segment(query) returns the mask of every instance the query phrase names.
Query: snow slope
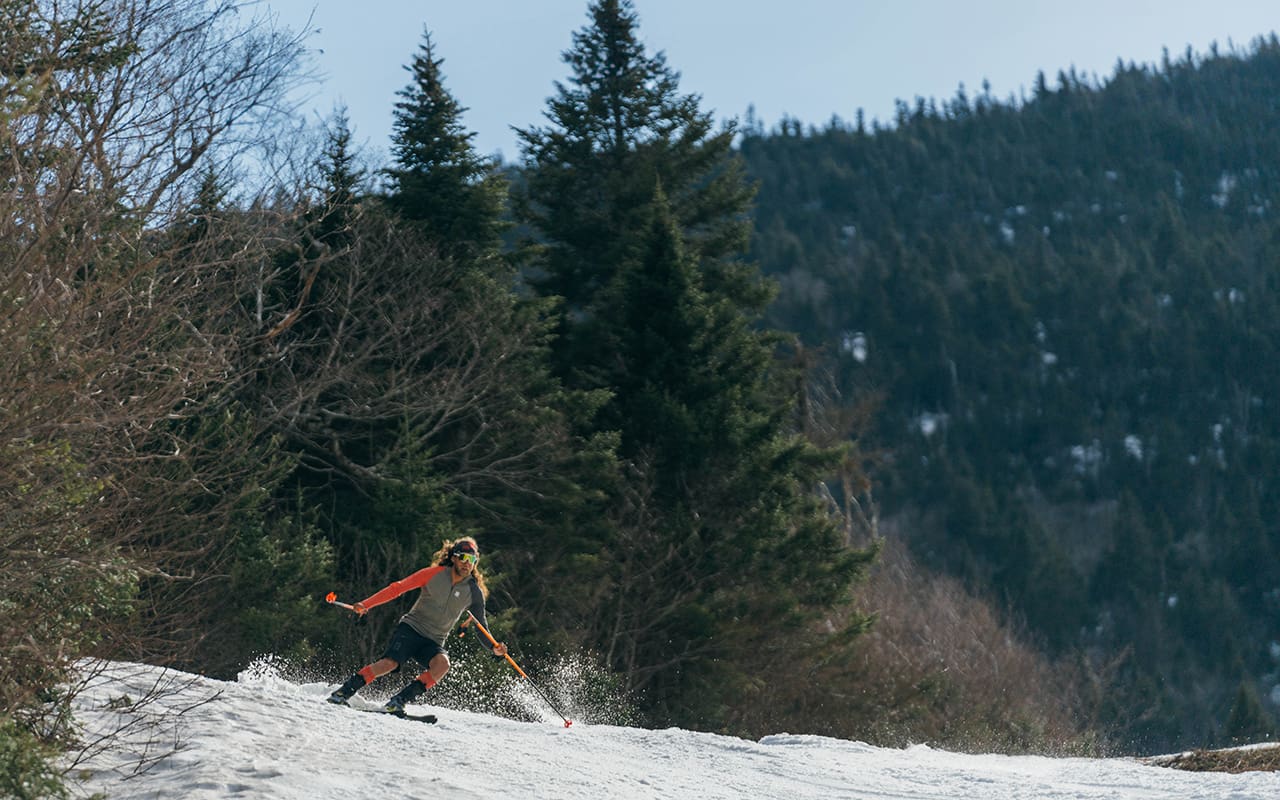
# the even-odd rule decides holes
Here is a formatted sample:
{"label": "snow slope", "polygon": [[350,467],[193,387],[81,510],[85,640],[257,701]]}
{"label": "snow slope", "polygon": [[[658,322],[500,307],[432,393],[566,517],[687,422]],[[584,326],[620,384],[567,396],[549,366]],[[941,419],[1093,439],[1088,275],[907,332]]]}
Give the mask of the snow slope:
{"label": "snow slope", "polygon": [[83,793],[104,792],[111,798],[264,798],[308,800],[431,798],[553,798],[560,800],[611,798],[753,798],[852,798],[1092,800],[1098,798],[1273,800],[1280,797],[1280,773],[1189,773],[1143,765],[1136,760],[961,755],[921,746],[895,750],[828,738],[780,733],[754,741],[678,729],[654,730],[576,723],[567,730],[556,716],[535,724],[439,708],[440,723],[429,725],[332,706],[323,701],[331,685],[287,682],[271,669],[248,670],[232,683],[140,665],[115,663],[90,679],[76,706],[86,742],[119,729],[116,746],[95,749],[75,769]]}

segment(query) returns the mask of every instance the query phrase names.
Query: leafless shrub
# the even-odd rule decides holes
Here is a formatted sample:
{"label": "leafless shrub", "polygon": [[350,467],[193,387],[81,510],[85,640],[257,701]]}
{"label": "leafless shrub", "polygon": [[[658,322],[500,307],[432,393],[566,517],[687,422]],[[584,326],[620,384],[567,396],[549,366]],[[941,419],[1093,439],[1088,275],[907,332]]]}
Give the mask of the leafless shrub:
{"label": "leafless shrub", "polygon": [[797,707],[824,721],[823,732],[893,746],[924,742],[965,750],[1028,751],[1062,751],[1094,746],[1079,722],[1079,679],[1069,667],[1052,664],[1024,640],[1016,626],[1002,619],[992,604],[967,592],[957,580],[928,573],[912,560],[903,543],[894,538],[885,540],[880,559],[860,593],[859,606],[876,617],[873,626],[841,653],[798,682],[808,691],[790,692]]}
{"label": "leafless shrub", "polygon": [[213,266],[177,258],[161,231],[172,225],[189,196],[190,171],[276,108],[298,59],[299,44],[292,36],[238,18],[235,3],[192,0],[2,0],[0,18],[0,715],[22,720],[34,729],[65,708],[65,699],[50,699],[74,660],[89,652],[169,653],[195,634],[179,603],[151,610],[136,598],[157,598],[145,586],[184,587],[168,596],[177,599],[204,578],[197,565],[213,563],[237,515],[253,502],[264,468],[255,432],[238,428],[236,411],[219,391],[232,377],[236,342],[190,314]]}
{"label": "leafless shrub", "polygon": [[[295,316],[287,305],[274,309],[257,353],[257,376],[267,383],[259,395],[267,404],[273,426],[298,447],[307,466],[365,484],[405,481],[409,466],[435,468],[447,485],[480,504],[489,488],[520,490],[536,484],[546,466],[538,456],[557,441],[556,419],[519,418],[535,426],[523,434],[510,428],[518,419],[502,415],[524,402],[512,393],[519,386],[511,371],[532,353],[530,342],[541,330],[533,317],[515,325],[496,325],[493,316],[504,311],[492,302],[507,290],[495,286],[485,293],[474,284],[487,279],[438,256],[430,242],[375,213],[361,220],[349,246],[331,258],[302,265],[288,282],[295,287],[289,295],[306,293]],[[248,275],[256,284],[244,288],[255,296],[280,294],[256,279],[267,271]]]}
{"label": "leafless shrub", "polygon": [[807,348],[796,340],[791,342],[797,375],[795,394],[797,402],[797,426],[806,439],[820,447],[840,449],[843,453],[833,477],[839,492],[838,498],[826,483],[817,486],[817,492],[825,499],[832,514],[839,518],[848,546],[864,546],[879,539],[879,509],[874,496],[871,475],[883,456],[876,447],[868,444],[876,413],[883,399],[876,393],[850,399],[841,391],[831,368],[821,364],[820,351]]}
{"label": "leafless shrub", "polygon": [[186,717],[193,711],[218,699],[220,692],[202,692],[197,685],[198,679],[183,673],[124,663],[85,659],[76,664],[74,683],[69,687],[80,715],[93,714],[93,724],[76,726],[77,745],[63,766],[69,773],[90,764],[110,763],[110,769],[126,780],[146,773],[181,747]]}

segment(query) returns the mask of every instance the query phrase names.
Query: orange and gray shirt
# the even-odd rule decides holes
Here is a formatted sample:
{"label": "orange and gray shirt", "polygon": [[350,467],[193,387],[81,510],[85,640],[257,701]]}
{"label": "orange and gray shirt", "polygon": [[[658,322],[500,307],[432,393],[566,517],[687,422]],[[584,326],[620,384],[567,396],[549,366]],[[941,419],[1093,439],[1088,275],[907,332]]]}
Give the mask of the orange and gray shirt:
{"label": "orange and gray shirt", "polygon": [[422,569],[403,579],[393,583],[363,601],[365,607],[372,608],[390,601],[413,589],[420,589],[421,593],[412,607],[400,620],[418,633],[442,646],[452,628],[468,609],[482,625],[486,625],[484,594],[473,576],[454,585],[452,578],[452,568],[447,566],[433,566]]}

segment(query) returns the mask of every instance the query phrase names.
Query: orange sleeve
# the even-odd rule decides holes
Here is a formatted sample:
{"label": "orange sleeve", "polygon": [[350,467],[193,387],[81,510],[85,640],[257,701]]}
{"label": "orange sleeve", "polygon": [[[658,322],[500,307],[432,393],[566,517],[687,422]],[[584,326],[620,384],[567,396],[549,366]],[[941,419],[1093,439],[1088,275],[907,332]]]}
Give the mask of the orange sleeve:
{"label": "orange sleeve", "polygon": [[433,566],[422,569],[399,581],[394,582],[361,602],[367,608],[372,608],[392,600],[413,589],[419,589],[423,586],[433,577],[446,567],[440,566]]}

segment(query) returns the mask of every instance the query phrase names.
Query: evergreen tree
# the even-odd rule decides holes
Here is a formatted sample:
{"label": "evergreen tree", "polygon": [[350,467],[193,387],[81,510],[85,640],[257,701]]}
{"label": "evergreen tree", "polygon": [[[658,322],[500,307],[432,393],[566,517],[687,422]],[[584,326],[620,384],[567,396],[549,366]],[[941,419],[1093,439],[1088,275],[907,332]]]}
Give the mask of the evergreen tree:
{"label": "evergreen tree", "polygon": [[772,335],[754,327],[768,294],[755,272],[740,261],[751,191],[729,146],[729,130],[715,135],[693,96],[678,96],[676,78],[661,57],[646,56],[631,3],[603,0],[590,7],[591,24],[577,35],[565,59],[574,69],[573,85],[551,100],[548,115],[560,128],[524,132],[528,188],[520,208],[546,244],[537,289],[564,297],[568,310],[556,354],[571,384],[612,393],[593,429],[615,432],[628,471],[601,514],[611,522],[582,546],[593,553],[567,561],[577,579],[592,582],[589,640],[634,689],[643,689],[654,717],[702,727],[727,724],[730,705],[748,702],[767,688],[754,674],[760,652],[785,646],[780,629],[758,625],[765,618],[801,625],[846,600],[849,585],[870,554],[845,551],[838,524],[819,505],[811,489],[838,461],[839,453],[814,449],[786,430],[794,412],[776,399]]}
{"label": "evergreen tree", "polygon": [[1226,742],[1233,745],[1251,744],[1271,740],[1276,737],[1277,727],[1273,717],[1266,710],[1252,685],[1246,680],[1240,683],[1223,730],[1223,737]]}
{"label": "evergreen tree", "polygon": [[403,218],[420,223],[445,256],[467,258],[493,255],[498,246],[502,225],[500,219],[506,186],[491,160],[477,155],[471,143],[476,133],[466,130],[461,118],[465,110],[443,84],[442,59],[438,58],[429,32],[424,32],[422,46],[407,68],[413,81],[397,94],[402,98],[395,106],[392,141],[395,165],[386,171],[392,187],[388,202]]}
{"label": "evergreen tree", "polygon": [[349,117],[344,107],[335,111],[332,122],[328,129],[320,167],[322,181],[320,206],[309,215],[315,220],[314,236],[318,243],[331,250],[337,250],[349,244],[348,229],[355,213],[365,173],[358,163],[359,156],[353,149]]}
{"label": "evergreen tree", "polygon": [[[679,93],[678,75],[667,65],[664,54],[648,55],[638,35],[638,17],[630,0],[599,0],[589,7],[590,24],[573,35],[573,47],[562,56],[573,74],[549,101],[546,115],[552,126],[519,131],[526,163],[527,183],[514,197],[519,216],[540,234],[542,246],[534,282],[540,294],[563,297],[569,317],[562,321],[564,342],[557,352],[558,367],[568,376],[604,359],[597,341],[573,323],[599,313],[593,303],[629,254],[635,232],[644,227],[644,216],[655,186],[662,185],[691,257],[710,289],[751,311],[761,311],[770,296],[754,269],[740,262],[750,231],[749,205],[754,189],[745,181],[741,161],[732,153],[733,126],[716,131],[712,115],[699,109],[699,97]],[[596,380],[584,373],[576,379],[590,386]]]}
{"label": "evergreen tree", "polygon": [[296,240],[274,254],[273,267],[281,279],[265,302],[282,313],[265,334],[269,341],[291,330],[293,340],[325,336],[324,329],[334,324],[333,316],[344,279],[343,258],[356,239],[354,232],[365,174],[359,163],[359,154],[351,148],[352,135],[346,109],[336,109],[325,133],[325,143],[313,168],[318,175],[318,196],[300,198],[298,210],[279,209],[296,215]]}
{"label": "evergreen tree", "polygon": [[192,206],[186,211],[186,236],[190,242],[195,243],[207,236],[211,227],[216,223],[216,217],[225,210],[228,199],[227,187],[212,164],[203,169]]}

